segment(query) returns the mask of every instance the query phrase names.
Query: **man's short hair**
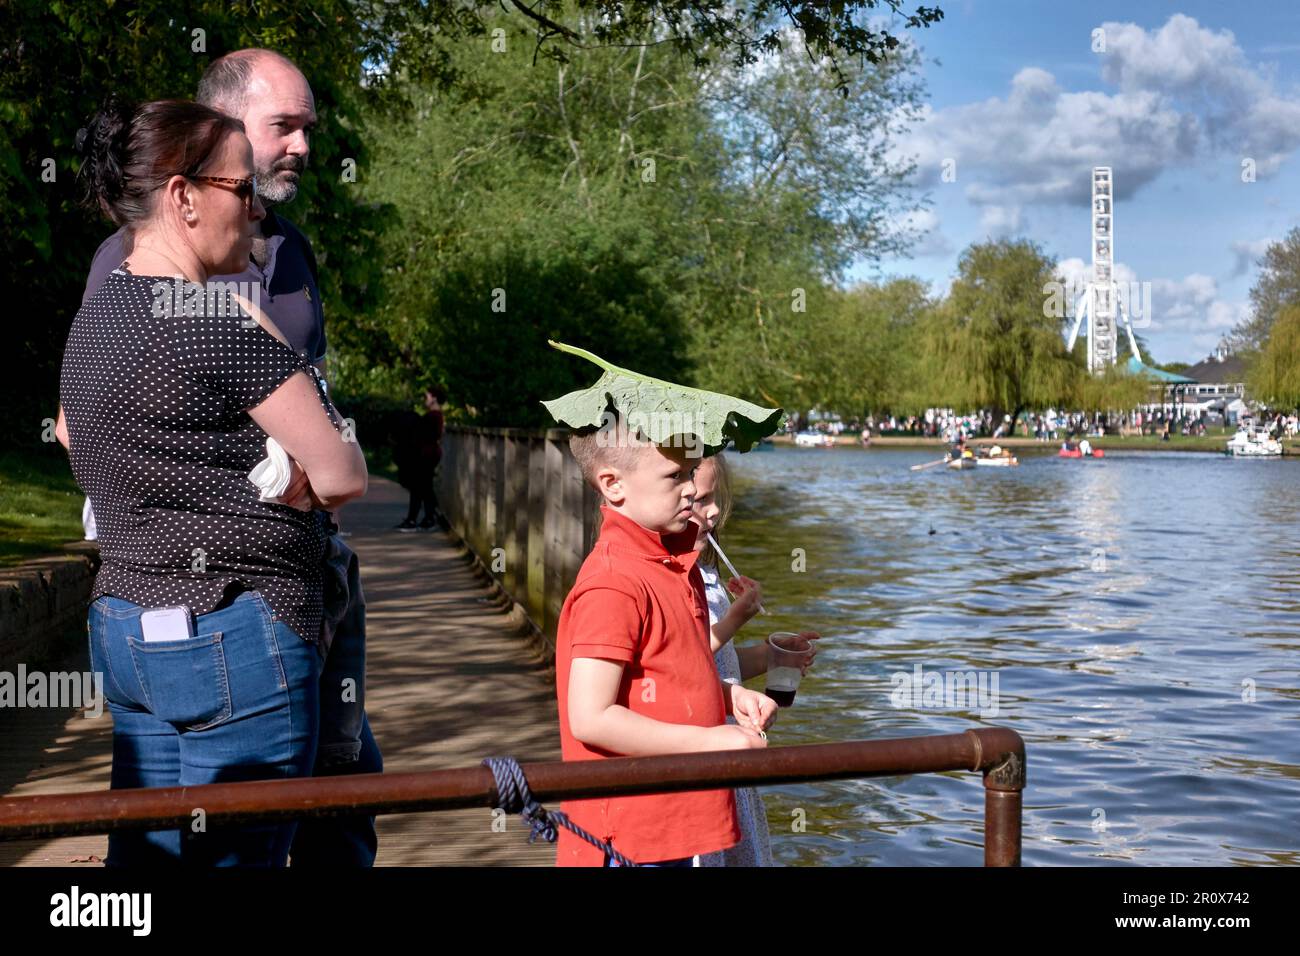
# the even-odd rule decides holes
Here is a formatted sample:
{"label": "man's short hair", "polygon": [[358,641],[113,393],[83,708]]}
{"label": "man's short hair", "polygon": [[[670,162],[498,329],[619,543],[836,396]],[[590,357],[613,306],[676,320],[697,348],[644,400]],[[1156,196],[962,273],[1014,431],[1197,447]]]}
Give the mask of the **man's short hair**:
{"label": "man's short hair", "polygon": [[627,471],[635,469],[639,463],[643,452],[650,441],[638,431],[635,436],[630,435],[616,411],[612,407],[606,411],[602,425],[575,429],[570,435],[569,446],[581,469],[582,476],[587,483],[596,488],[596,474],[602,467],[611,466]]}
{"label": "man's short hair", "polygon": [[248,88],[257,64],[267,59],[276,60],[300,72],[296,64],[291,60],[278,52],[261,48],[246,48],[226,54],[213,61],[207,68],[199,82],[195,101],[232,116],[241,117],[247,105]]}

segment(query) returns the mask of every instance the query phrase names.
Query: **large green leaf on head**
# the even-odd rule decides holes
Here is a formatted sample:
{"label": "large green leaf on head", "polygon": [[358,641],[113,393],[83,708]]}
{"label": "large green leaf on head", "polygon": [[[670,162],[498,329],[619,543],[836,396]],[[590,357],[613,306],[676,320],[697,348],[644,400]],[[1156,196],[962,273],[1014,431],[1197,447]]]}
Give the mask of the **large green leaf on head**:
{"label": "large green leaf on head", "polygon": [[748,451],[762,438],[777,430],[784,419],[783,408],[765,408],[725,394],[679,385],[616,366],[583,349],[549,340],[553,348],[585,358],[604,370],[599,380],[591,386],[542,403],[556,420],[572,428],[599,427],[609,423],[605,413],[612,406],[628,426],[638,428],[652,443],[665,443],[675,435],[694,434],[704,446],[706,456],[720,451],[730,440],[738,452]]}

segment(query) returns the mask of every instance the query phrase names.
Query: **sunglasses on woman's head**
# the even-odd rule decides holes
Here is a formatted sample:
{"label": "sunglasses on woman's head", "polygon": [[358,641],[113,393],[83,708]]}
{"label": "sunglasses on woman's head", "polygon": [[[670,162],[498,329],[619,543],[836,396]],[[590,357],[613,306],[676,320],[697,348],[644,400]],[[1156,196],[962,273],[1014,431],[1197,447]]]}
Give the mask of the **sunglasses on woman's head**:
{"label": "sunglasses on woman's head", "polygon": [[244,201],[247,208],[251,211],[252,202],[257,190],[257,180],[256,175],[248,179],[194,175],[186,177],[192,180],[207,182],[225,188],[230,188]]}

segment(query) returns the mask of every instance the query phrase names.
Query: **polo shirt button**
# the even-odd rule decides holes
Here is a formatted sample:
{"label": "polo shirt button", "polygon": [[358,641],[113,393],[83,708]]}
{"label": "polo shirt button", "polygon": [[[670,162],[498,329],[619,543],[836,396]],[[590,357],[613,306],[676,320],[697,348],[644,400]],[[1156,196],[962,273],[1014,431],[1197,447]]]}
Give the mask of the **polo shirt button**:
{"label": "polo shirt button", "polygon": [[671,565],[673,561],[669,558],[665,558],[661,561],[666,565]]}

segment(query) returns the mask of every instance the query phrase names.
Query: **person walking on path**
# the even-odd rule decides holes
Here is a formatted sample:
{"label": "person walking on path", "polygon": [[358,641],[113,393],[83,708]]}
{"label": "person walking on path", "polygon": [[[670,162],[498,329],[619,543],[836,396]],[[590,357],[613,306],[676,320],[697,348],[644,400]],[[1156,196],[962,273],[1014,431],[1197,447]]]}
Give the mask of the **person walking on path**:
{"label": "person walking on path", "polygon": [[[441,443],[445,428],[442,406],[447,396],[442,386],[436,384],[425,390],[424,396],[426,412],[421,416],[411,412],[404,416],[395,452],[395,457],[399,472],[399,482],[410,494],[407,516],[398,526],[398,530],[405,532],[438,528],[445,531],[449,526],[438,508],[435,490],[435,477],[442,455]],[[418,520],[421,508],[425,511],[423,520]]]}

